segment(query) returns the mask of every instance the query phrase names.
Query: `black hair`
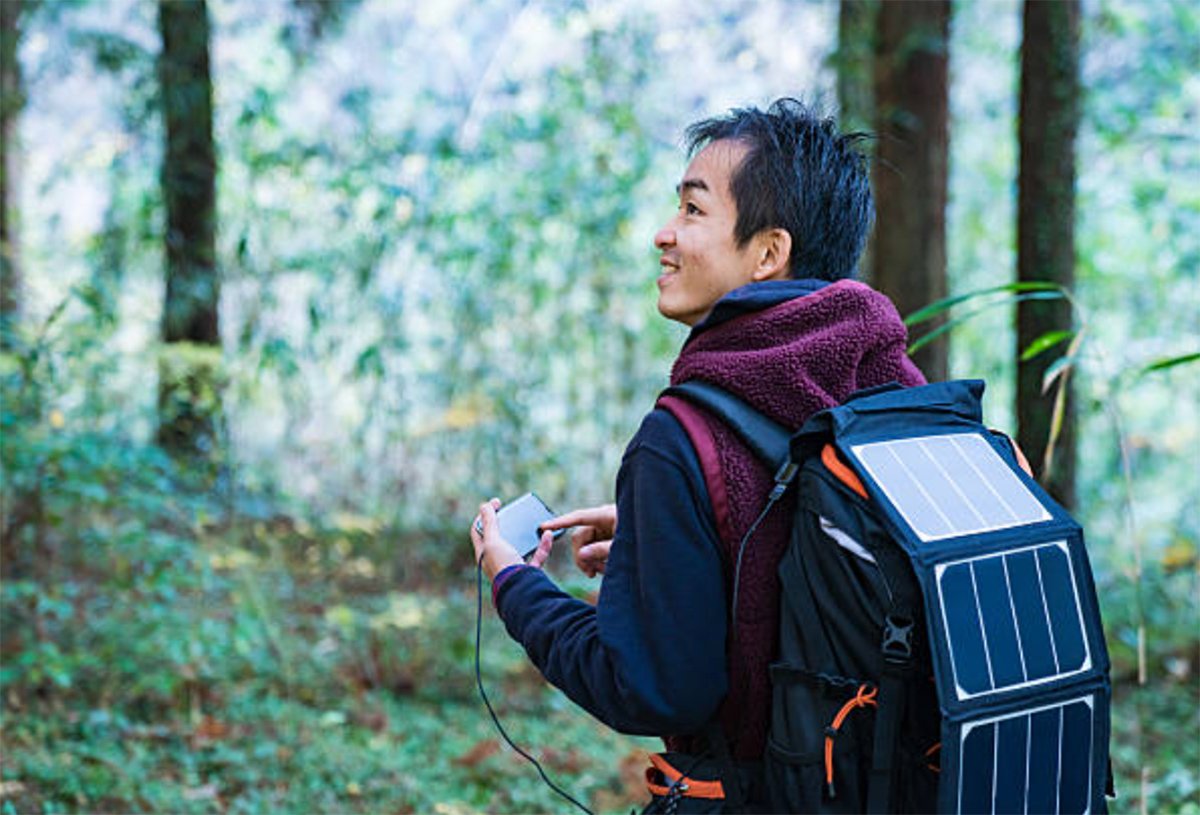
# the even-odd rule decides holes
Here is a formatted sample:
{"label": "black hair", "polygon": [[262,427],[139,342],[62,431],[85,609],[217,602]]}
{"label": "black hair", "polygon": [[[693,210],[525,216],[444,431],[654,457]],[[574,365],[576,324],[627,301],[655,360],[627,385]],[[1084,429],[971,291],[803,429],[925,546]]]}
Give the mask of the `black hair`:
{"label": "black hair", "polygon": [[788,231],[793,239],[788,271],[792,278],[809,277],[831,280],[853,277],[874,219],[874,206],[870,189],[866,157],[857,146],[870,136],[861,132],[841,134],[833,117],[823,117],[797,99],[784,98],[774,101],[765,112],[753,107],[732,109],[727,115],[704,119],[687,127],[686,140],[689,156],[716,140],[732,139],[742,143],[749,149],[731,177],[731,192],[737,208],[735,239],[740,248],[763,229],[781,228]]}

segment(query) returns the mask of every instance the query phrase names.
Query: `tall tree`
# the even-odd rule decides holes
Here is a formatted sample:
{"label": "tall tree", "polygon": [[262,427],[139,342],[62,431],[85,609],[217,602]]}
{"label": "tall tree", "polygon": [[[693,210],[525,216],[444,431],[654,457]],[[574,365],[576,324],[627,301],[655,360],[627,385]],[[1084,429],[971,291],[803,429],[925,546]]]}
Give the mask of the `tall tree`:
{"label": "tall tree", "polygon": [[0,350],[8,350],[11,342],[11,333],[20,311],[20,278],[18,262],[15,221],[16,170],[17,166],[16,122],[24,103],[24,91],[18,54],[18,47],[21,19],[24,3],[20,0],[0,0]]}
{"label": "tall tree", "polygon": [[837,91],[840,114],[839,123],[843,129],[864,130],[871,128],[874,122],[874,104],[872,88],[872,66],[874,54],[875,19],[878,12],[878,0],[841,0],[839,6],[837,50],[833,60],[836,71]]}
{"label": "tall tree", "polygon": [[[1071,290],[1074,284],[1075,139],[1080,117],[1079,48],[1080,24],[1080,0],[1026,0],[1024,9],[1019,118],[1018,277],[1021,282],[1050,281]],[[1054,355],[1042,354],[1018,365],[1016,401],[1019,445],[1025,450],[1048,491],[1067,508],[1075,507],[1076,439],[1072,387],[1066,371],[1056,385],[1063,390],[1064,408],[1055,447],[1047,448],[1054,429],[1053,394],[1043,394],[1043,379]],[[1031,300],[1019,304],[1017,312],[1017,355],[1039,338],[1072,329],[1071,305],[1066,300]]]}
{"label": "tall tree", "polygon": [[[878,205],[871,278],[874,285],[892,298],[903,316],[947,295],[945,212],[947,200],[949,127],[948,80],[948,53],[951,0],[893,0],[881,3],[877,15],[875,61],[873,70],[878,150],[871,175]],[[944,337],[919,349],[914,359],[930,380],[946,378],[948,348]]]}
{"label": "tall tree", "polygon": [[[870,131],[874,124],[874,101],[872,83],[872,70],[874,55],[875,21],[878,11],[879,0],[841,0],[839,7],[837,48],[832,60],[836,72],[839,113],[839,124],[843,130]],[[874,252],[874,234],[872,231],[860,261],[860,267],[866,275],[870,274]]]}
{"label": "tall tree", "polygon": [[215,259],[215,158],[209,49],[210,29],[205,0],[160,0],[158,20],[162,41],[159,70],[166,140],[161,179],[166,211],[166,291],[162,317],[163,361],[160,365],[159,402],[159,442],[173,452],[207,452],[215,440],[219,403],[216,375],[220,339],[218,328],[219,279]]}

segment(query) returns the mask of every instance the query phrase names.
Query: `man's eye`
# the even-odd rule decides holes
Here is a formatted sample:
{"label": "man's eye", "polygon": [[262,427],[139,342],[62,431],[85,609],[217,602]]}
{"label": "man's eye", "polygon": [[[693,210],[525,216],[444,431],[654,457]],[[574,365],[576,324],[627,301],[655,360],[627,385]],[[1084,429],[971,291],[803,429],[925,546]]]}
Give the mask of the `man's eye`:
{"label": "man's eye", "polygon": [[701,210],[692,202],[687,202],[684,206],[685,212],[690,215],[700,214]]}

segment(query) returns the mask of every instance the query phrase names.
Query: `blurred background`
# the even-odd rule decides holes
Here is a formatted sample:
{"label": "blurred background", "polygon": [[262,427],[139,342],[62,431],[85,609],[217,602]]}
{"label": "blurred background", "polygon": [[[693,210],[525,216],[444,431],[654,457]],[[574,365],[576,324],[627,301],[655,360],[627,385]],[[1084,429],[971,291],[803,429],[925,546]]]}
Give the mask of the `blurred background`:
{"label": "blurred background", "polygon": [[[475,578],[466,529],[481,499],[535,490],[558,510],[609,501],[622,450],[662,387],[685,331],[656,315],[654,230],[672,214],[687,123],[737,107],[795,95],[870,133],[879,223],[862,272],[909,316],[914,358],[934,377],[986,377],[986,419],[1018,436],[1043,482],[1085,524],[1113,660],[1115,812],[1200,811],[1200,283],[1200,10],[1192,0],[1054,2],[817,0],[590,2],[315,0],[0,0],[3,149],[0,303],[0,704],[3,712],[0,793],[2,812],[392,812],[561,811],[564,806],[496,735],[474,689]],[[657,743],[612,735],[543,683],[484,602],[482,675],[510,733],[594,810],[625,812],[642,802],[643,753]],[[581,598],[598,590],[557,553],[550,570]]]}

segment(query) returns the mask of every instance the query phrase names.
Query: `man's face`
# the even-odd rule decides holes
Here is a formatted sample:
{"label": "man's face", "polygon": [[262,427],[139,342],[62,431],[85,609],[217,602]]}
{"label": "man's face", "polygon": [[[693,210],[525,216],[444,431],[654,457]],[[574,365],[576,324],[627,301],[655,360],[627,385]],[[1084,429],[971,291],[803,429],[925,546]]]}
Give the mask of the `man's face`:
{"label": "man's face", "polygon": [[755,258],[752,241],[742,248],[737,246],[734,234],[737,211],[730,187],[731,176],[747,152],[745,145],[733,140],[719,140],[705,147],[690,163],[679,186],[679,206],[677,212],[655,235],[654,244],[661,252],[658,309],[666,317],[693,326],[702,320],[724,294],[754,280]]}

